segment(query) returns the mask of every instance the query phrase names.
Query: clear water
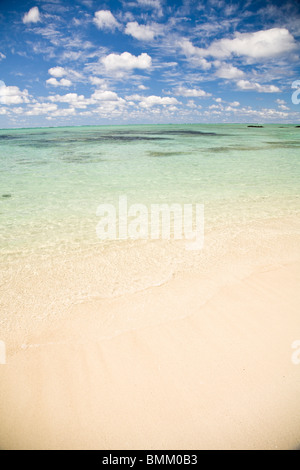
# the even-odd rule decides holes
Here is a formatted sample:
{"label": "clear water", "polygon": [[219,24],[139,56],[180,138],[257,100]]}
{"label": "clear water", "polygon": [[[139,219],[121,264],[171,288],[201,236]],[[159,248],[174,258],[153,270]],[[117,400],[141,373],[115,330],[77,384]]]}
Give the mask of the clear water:
{"label": "clear water", "polygon": [[[38,305],[42,315],[46,304],[67,304],[89,297],[117,295],[156,285],[170,278],[185,262],[188,269],[216,264],[231,255],[241,256],[252,249],[260,260],[262,247],[269,248],[273,260],[278,253],[282,257],[286,246],[293,246],[294,254],[299,241],[300,183],[300,129],[293,126],[268,125],[263,128],[249,128],[245,125],[172,125],[0,130],[0,235],[2,306],[6,313],[20,311],[25,300],[34,309],[38,295],[31,286],[43,278],[39,291],[49,291]],[[117,202],[120,195],[127,195],[129,203],[200,203],[205,205],[205,217],[207,240],[206,249],[200,254],[187,255],[177,244],[167,243],[161,245],[150,242],[102,242],[96,238],[97,212],[98,204]]]}
{"label": "clear water", "polygon": [[99,127],[14,130],[0,130],[0,232],[1,249],[5,253],[24,252],[40,248],[56,249],[60,244],[95,243],[96,209],[100,203],[117,201],[119,195],[125,194],[132,203],[154,203],[158,202],[203,203],[206,207],[206,221],[209,226],[219,219],[229,219],[236,218],[241,220],[298,213],[299,208],[300,154],[300,129],[290,126],[268,126],[262,129],[248,128],[244,125],[194,125],[176,126]]}

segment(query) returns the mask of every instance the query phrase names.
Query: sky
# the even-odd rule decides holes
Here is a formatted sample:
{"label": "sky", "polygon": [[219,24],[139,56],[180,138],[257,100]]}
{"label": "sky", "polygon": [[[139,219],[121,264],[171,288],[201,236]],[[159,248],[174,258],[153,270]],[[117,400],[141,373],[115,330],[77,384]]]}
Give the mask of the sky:
{"label": "sky", "polygon": [[110,1],[86,0],[0,0],[0,128],[87,125],[169,123],[299,123],[300,119],[300,23],[300,0],[243,1],[205,0],[114,0]]}

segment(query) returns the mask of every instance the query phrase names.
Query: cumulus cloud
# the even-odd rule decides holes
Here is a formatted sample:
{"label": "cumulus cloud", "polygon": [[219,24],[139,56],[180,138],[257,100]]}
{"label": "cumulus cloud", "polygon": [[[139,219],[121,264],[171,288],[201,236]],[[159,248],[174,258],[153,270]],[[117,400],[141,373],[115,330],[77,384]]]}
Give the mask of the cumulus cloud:
{"label": "cumulus cloud", "polygon": [[194,100],[189,100],[187,103],[187,107],[191,109],[193,109],[200,108],[201,110],[201,106],[195,104]]}
{"label": "cumulus cloud", "polygon": [[71,107],[70,108],[58,109],[54,112],[52,113],[52,117],[67,117],[76,115],[76,111],[75,108]]}
{"label": "cumulus cloud", "polygon": [[273,58],[293,51],[297,47],[295,39],[286,28],[273,28],[268,30],[263,30],[251,33],[242,33],[236,32],[233,39],[224,38],[213,42],[207,49],[197,48],[197,53],[203,56],[212,56],[218,58],[225,58],[233,55],[238,56],[245,56],[254,59],[262,59]]}
{"label": "cumulus cloud", "polygon": [[156,10],[156,13],[160,16],[163,14],[161,2],[161,0],[137,0],[138,5],[145,8],[152,9]]}
{"label": "cumulus cloud", "polygon": [[98,29],[105,30],[109,30],[114,31],[115,29],[120,27],[120,25],[112,13],[108,10],[100,10],[95,13],[94,20],[93,20]]}
{"label": "cumulus cloud", "polygon": [[27,112],[26,110],[26,115],[31,116],[47,115],[52,112],[56,111],[58,108],[59,107],[55,104],[43,103],[35,103],[37,104],[30,105],[30,109]]}
{"label": "cumulus cloud", "polygon": [[126,100],[130,103],[133,104],[133,102],[139,102],[139,106],[143,108],[151,108],[155,106],[172,106],[180,104],[176,98],[172,97],[162,97],[154,95],[148,96],[144,96],[137,94],[134,95],[126,96]]}
{"label": "cumulus cloud", "polygon": [[191,56],[196,54],[199,52],[199,48],[195,47],[189,40],[185,39],[178,41],[178,44],[181,48],[183,52],[186,56]]}
{"label": "cumulus cloud", "polygon": [[166,106],[179,104],[178,100],[176,98],[172,97],[162,97],[153,95],[151,96],[145,97],[141,97],[140,106],[144,108],[150,108],[154,106],[160,105],[161,106]]}
{"label": "cumulus cloud", "polygon": [[220,78],[229,79],[237,79],[242,77],[245,75],[243,71],[235,67],[230,64],[222,64],[218,70],[216,72],[216,76]]}
{"label": "cumulus cloud", "polygon": [[107,88],[107,84],[106,84],[105,80],[98,77],[91,76],[89,79],[90,83],[95,86],[103,88]]}
{"label": "cumulus cloud", "polygon": [[272,109],[265,108],[259,109],[254,109],[250,107],[245,107],[238,110],[234,110],[238,112],[238,115],[243,116],[250,117],[254,119],[260,118],[263,121],[268,122],[271,118],[271,120],[284,119],[289,117],[289,114],[285,112]]}
{"label": "cumulus cloud", "polygon": [[0,103],[6,105],[13,105],[25,103],[29,103],[29,95],[27,90],[21,91],[18,87],[14,86],[7,86],[2,82],[0,83],[4,84],[0,86]]}
{"label": "cumulus cloud", "polygon": [[73,84],[72,83],[70,80],[62,78],[61,80],[57,80],[56,78],[51,78],[46,81],[46,83],[49,85],[56,87],[69,87]]}
{"label": "cumulus cloud", "polygon": [[38,7],[34,7],[30,9],[28,13],[26,13],[23,17],[23,23],[25,24],[36,23],[40,21],[41,21],[39,9]]}
{"label": "cumulus cloud", "polygon": [[56,66],[58,67],[54,67],[48,70],[48,73],[52,76],[56,78],[60,78],[65,76],[67,74],[66,70],[62,67]]}
{"label": "cumulus cloud", "polygon": [[120,99],[116,93],[111,91],[106,91],[98,90],[90,97],[93,99],[99,101],[108,101],[110,102],[115,101],[119,101]]}
{"label": "cumulus cloud", "polygon": [[126,100],[131,101],[142,101],[145,97],[141,95],[137,94],[133,94],[135,95],[130,95],[126,96]]}
{"label": "cumulus cloud", "polygon": [[161,4],[160,0],[137,0],[137,3],[140,5],[149,7],[154,8],[161,8]]}
{"label": "cumulus cloud", "polygon": [[69,93],[65,95],[58,95],[50,96],[48,99],[52,102],[57,103],[55,102],[61,103],[65,103],[70,105],[75,108],[86,109],[87,106],[91,104],[91,100],[85,99],[84,95],[79,95],[76,93]]}
{"label": "cumulus cloud", "polygon": [[211,68],[211,64],[203,57],[203,50],[199,48],[194,46],[189,40],[185,39],[184,39],[177,42],[177,46],[181,49],[184,55],[189,58],[192,58],[195,65],[199,66],[204,70],[208,70]]}
{"label": "cumulus cloud", "polygon": [[277,107],[283,111],[289,111],[290,109],[288,106],[284,105],[280,105]]}
{"label": "cumulus cloud", "polygon": [[6,59],[6,56],[2,53],[0,51],[0,61]]}
{"label": "cumulus cloud", "polygon": [[140,25],[135,21],[136,22],[131,22],[127,23],[125,31],[125,34],[130,35],[138,40],[149,41],[154,40],[155,36],[159,34],[159,31],[157,25]]}
{"label": "cumulus cloud", "polygon": [[278,104],[278,108],[282,110],[283,111],[288,111],[290,108],[287,106],[285,101],[280,99],[277,99],[276,102]]}
{"label": "cumulus cloud", "polygon": [[119,54],[121,55],[113,53],[103,58],[102,62],[107,72],[126,72],[130,71],[134,69],[138,69],[145,70],[150,68],[152,64],[152,59],[147,53],[143,53],[139,56],[135,56],[128,52],[123,52],[125,53]]}
{"label": "cumulus cloud", "polygon": [[208,93],[201,89],[190,89],[183,87],[178,87],[177,89],[176,87],[175,93],[177,96],[190,97],[208,97],[212,95]]}
{"label": "cumulus cloud", "polygon": [[244,90],[255,91],[262,93],[277,93],[282,91],[276,86],[272,85],[259,85],[261,84],[255,82],[251,82],[247,80],[238,80],[237,85],[240,89]]}

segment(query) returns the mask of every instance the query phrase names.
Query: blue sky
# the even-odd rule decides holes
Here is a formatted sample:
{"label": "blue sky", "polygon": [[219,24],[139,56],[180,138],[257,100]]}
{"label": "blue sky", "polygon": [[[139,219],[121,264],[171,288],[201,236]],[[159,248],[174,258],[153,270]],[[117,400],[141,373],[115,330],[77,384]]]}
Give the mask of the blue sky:
{"label": "blue sky", "polygon": [[299,123],[300,105],[292,103],[293,83],[300,79],[299,53],[300,39],[300,1],[238,1],[210,0],[204,1],[184,0],[180,1],[158,0],[99,1],[95,0],[0,0],[0,128],[15,127],[148,123],[270,122]]}

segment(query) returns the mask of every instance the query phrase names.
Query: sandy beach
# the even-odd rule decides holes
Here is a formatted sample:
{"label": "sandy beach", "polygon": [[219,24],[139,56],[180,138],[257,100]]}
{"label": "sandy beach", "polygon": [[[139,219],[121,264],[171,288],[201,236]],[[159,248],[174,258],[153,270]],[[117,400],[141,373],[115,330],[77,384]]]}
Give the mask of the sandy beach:
{"label": "sandy beach", "polygon": [[[14,352],[9,356],[7,365],[0,368],[0,442],[3,449],[240,449],[294,449],[300,445],[300,367],[292,363],[292,343],[300,337],[299,311],[300,295],[300,262],[261,269],[256,273],[221,288],[204,305],[198,294],[202,279],[194,276],[180,276],[165,284],[142,292],[104,301],[94,301],[72,308],[73,321],[62,319],[40,326],[38,332],[28,334],[22,346],[14,339]],[[136,318],[139,311],[140,323],[129,320]],[[111,320],[103,324],[103,317]],[[161,312],[166,314],[163,321]]]}
{"label": "sandy beach", "polygon": [[[6,364],[0,364],[0,449],[194,450],[209,449],[294,449],[300,447],[300,353],[297,349],[300,338],[300,304],[299,133],[294,127],[247,128],[240,125],[196,126],[164,126],[51,129],[2,133],[2,149],[7,158],[2,167],[1,229],[0,286],[0,344],[6,347]],[[172,203],[183,208],[204,205],[203,232],[199,224],[200,244],[196,250],[187,249],[187,238],[175,239],[175,220],[167,235],[152,236],[152,230],[139,239],[117,236],[107,240],[99,238],[100,210],[108,204],[119,213],[121,195],[128,203],[126,226],[136,221],[128,208],[137,203],[149,216],[148,209],[159,203],[171,211]],[[153,223],[152,216],[147,219],[150,229],[159,229],[168,218]],[[120,217],[112,218],[115,229],[124,229]]]}
{"label": "sandy beach", "polygon": [[[300,450],[300,102],[300,2],[285,1],[143,0],[97,2],[93,0],[38,0],[34,2],[1,1],[0,15],[0,450],[94,450],[101,452],[131,455],[137,450],[192,453],[204,450]],[[181,457],[177,460],[114,460],[111,464],[196,464]]]}

